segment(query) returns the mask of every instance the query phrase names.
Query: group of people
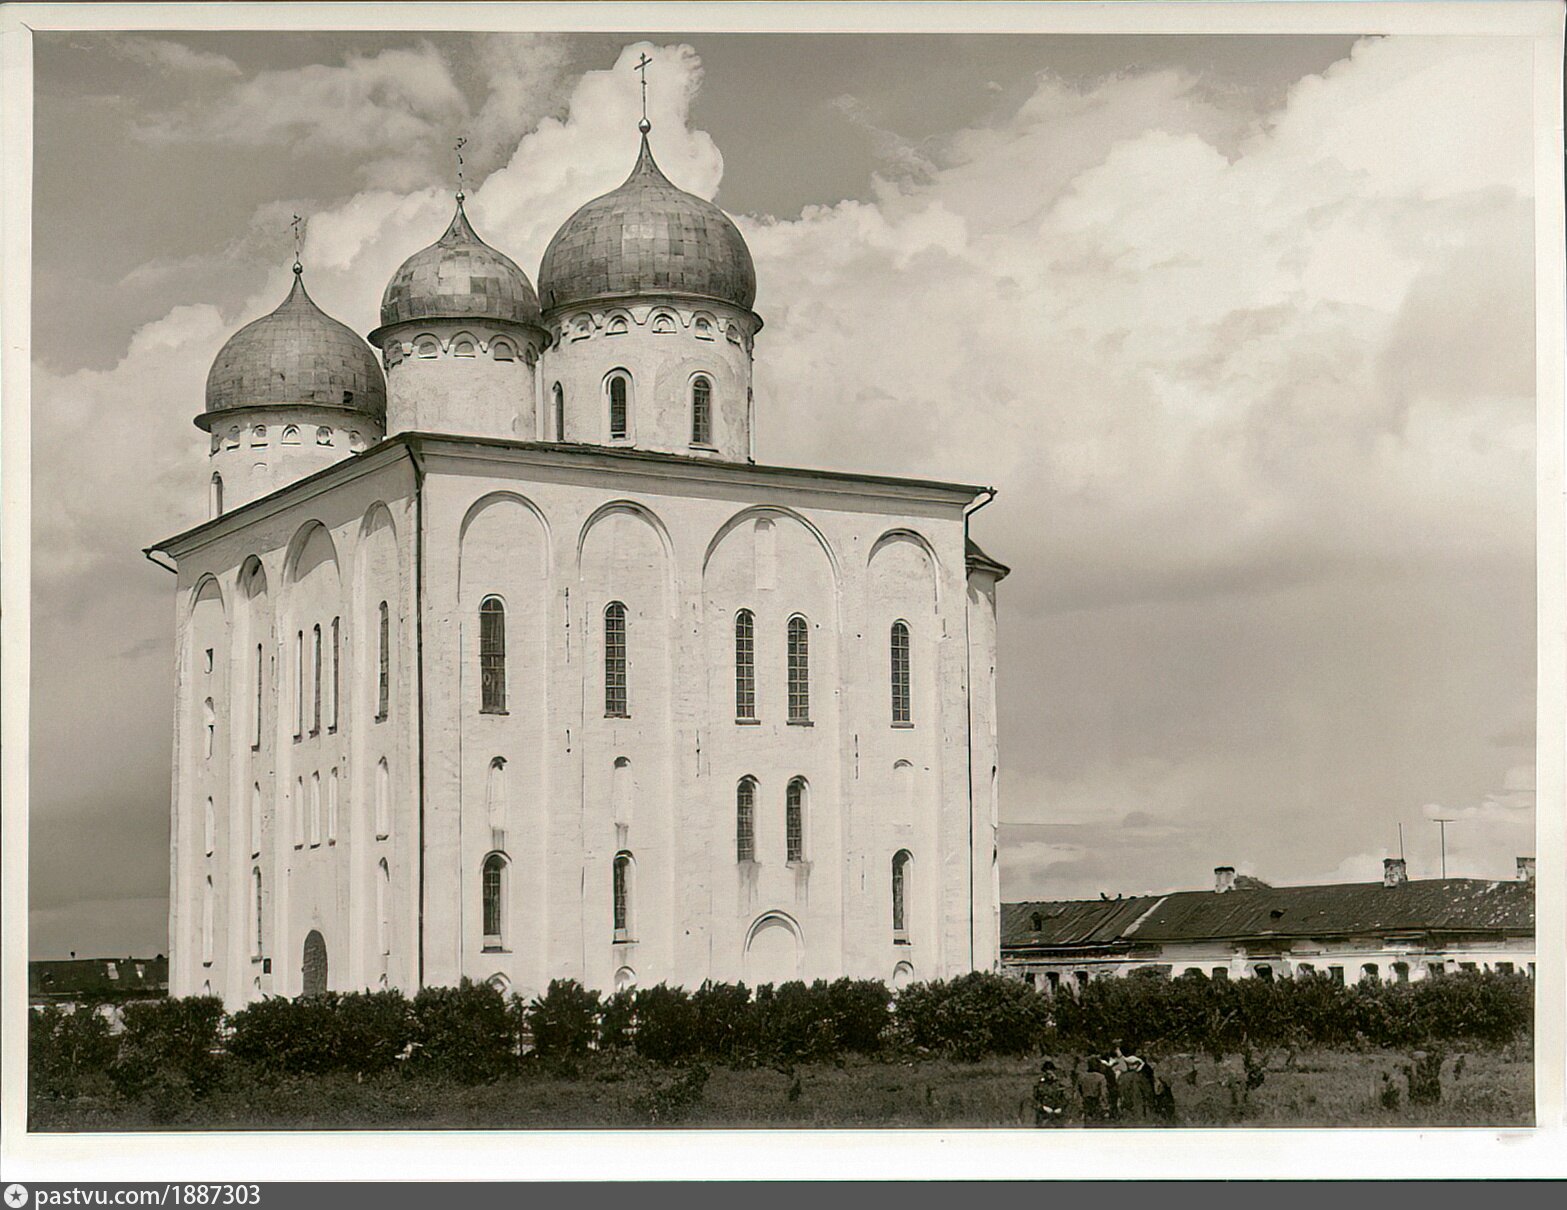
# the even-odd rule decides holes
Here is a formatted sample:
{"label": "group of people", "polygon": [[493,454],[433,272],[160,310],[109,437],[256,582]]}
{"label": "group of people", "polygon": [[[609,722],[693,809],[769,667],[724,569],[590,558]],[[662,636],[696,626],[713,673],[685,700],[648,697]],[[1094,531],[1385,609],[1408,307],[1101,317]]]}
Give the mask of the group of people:
{"label": "group of people", "polygon": [[1152,1125],[1172,1123],[1175,1117],[1174,1091],[1156,1072],[1150,1061],[1125,1051],[1119,1042],[1108,1051],[1072,1060],[1071,1070],[1064,1078],[1053,1059],[1044,1060],[1032,1094],[1036,1126],[1125,1124],[1130,1125]]}

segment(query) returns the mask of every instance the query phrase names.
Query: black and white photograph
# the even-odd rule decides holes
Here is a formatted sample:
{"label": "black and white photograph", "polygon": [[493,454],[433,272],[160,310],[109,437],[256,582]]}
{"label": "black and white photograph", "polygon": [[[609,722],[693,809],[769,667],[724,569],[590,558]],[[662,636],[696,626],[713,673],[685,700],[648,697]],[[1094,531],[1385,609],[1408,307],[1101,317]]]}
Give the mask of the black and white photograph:
{"label": "black and white photograph", "polygon": [[[1559,4],[1283,5],[598,5],[310,6],[14,6],[7,17],[5,348],[7,1147],[76,1148],[123,1136],[171,1146],[245,1135],[437,1155],[441,1136],[566,1137],[585,1176],[615,1142],[679,1145],[700,1174],[702,1137],[920,1147],[918,1132],[1005,1145],[1009,1173],[1050,1176],[1049,1155],[1110,1155],[1150,1136],[1237,1155],[1254,1130],[1287,1140],[1418,1130],[1422,1157],[1562,1125],[1562,9]],[[332,1172],[330,1147],[269,1180]]]}

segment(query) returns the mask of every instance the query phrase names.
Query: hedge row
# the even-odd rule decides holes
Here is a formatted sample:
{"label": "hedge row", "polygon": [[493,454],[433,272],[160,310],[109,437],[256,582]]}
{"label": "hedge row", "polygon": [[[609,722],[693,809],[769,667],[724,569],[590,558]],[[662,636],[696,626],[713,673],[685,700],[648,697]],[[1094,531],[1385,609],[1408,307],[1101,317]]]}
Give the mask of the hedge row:
{"label": "hedge row", "polygon": [[37,1096],[75,1097],[87,1076],[107,1077],[119,1092],[132,1096],[171,1087],[198,1096],[232,1065],[285,1076],[338,1071],[365,1075],[390,1069],[473,1083],[515,1072],[526,1057],[570,1061],[594,1051],[631,1051],[653,1062],[791,1062],[838,1059],[847,1054],[940,1053],[963,1059],[1125,1045],[1151,1051],[1204,1050],[1220,1055],[1255,1046],[1401,1047],[1454,1042],[1502,1046],[1530,1033],[1534,984],[1525,976],[1464,973],[1417,983],[1343,986],[1322,976],[1284,981],[1127,978],[1094,981],[1078,995],[1040,996],[1022,983],[985,972],[890,991],[881,982],[844,979],[761,987],[753,994],[742,985],[707,983],[693,992],[663,985],[603,996],[572,981],[557,981],[531,1003],[465,980],[458,988],[426,988],[410,1000],[396,991],[260,1000],[225,1018],[218,999],[194,998],[129,1005],[118,1037],[96,1013],[46,1009],[32,1016],[29,1052],[30,1085]]}

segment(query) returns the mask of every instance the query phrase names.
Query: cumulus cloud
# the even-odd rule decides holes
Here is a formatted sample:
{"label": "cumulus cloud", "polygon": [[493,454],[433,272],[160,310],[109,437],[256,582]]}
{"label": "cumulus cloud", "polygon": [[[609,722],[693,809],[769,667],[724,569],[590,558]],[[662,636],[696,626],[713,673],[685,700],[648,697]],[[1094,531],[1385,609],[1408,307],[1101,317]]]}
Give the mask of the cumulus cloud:
{"label": "cumulus cloud", "polygon": [[[1261,115],[1174,69],[1074,85],[1046,75],[1011,117],[914,150],[865,197],[794,217],[737,216],[759,266],[758,448],[771,461],[996,483],[1002,496],[976,520],[978,537],[1016,570],[1002,588],[1003,817],[1003,891],[1012,898],[1200,887],[1225,862],[1277,884],[1330,873],[1376,877],[1384,838],[1428,800],[1466,802],[1473,826],[1449,830],[1478,870],[1507,866],[1532,827],[1533,797],[1508,770],[1527,757],[1489,737],[1514,734],[1532,693],[1534,415],[1528,51],[1504,41],[1391,38],[1358,43],[1353,55]],[[424,47],[230,83],[197,132],[235,121],[240,139],[285,139],[363,162],[365,189],[314,214],[305,250],[312,292],[328,311],[366,332],[391,271],[444,227],[452,199],[400,158],[399,146],[447,146],[452,123],[465,120],[497,154],[469,196],[476,227],[533,274],[549,237],[576,206],[622,181],[635,155],[636,55],[654,58],[653,143],[661,166],[683,188],[722,201],[723,156],[689,116],[703,70],[692,48],[639,43],[550,98],[563,59],[497,43],[485,52],[475,104],[439,53]],[[96,587],[110,575],[149,634],[167,627],[167,578],[124,568],[139,547],[200,518],[203,445],[190,425],[206,369],[227,333],[282,300],[289,272],[281,263],[238,314],[185,306],[141,331],[114,369],[35,378],[35,567],[44,649],[69,677],[114,644],[135,692],[167,697],[167,652],[126,650]],[[83,737],[150,751],[139,820],[166,812],[166,741],[125,726],[120,698],[89,709]],[[43,743],[59,785],[76,785],[67,744]]]}

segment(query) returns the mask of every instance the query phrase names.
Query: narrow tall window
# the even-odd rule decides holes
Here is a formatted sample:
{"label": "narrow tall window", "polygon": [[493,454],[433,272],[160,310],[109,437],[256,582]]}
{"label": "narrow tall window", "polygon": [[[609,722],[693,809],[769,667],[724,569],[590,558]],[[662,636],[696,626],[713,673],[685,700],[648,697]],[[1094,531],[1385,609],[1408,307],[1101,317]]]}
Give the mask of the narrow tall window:
{"label": "narrow tall window", "polygon": [[221,516],[223,512],[223,482],[220,474],[214,471],[210,483],[210,516],[215,519]]}
{"label": "narrow tall window", "polygon": [[378,669],[377,709],[376,721],[384,721],[389,715],[390,685],[390,624],[389,607],[387,601],[382,601],[379,606]]}
{"label": "narrow tall window", "polygon": [[757,716],[755,672],[755,655],[754,616],[751,611],[743,609],[736,614],[735,625],[735,707],[737,720],[755,720]]}
{"label": "narrow tall window", "polygon": [[481,711],[487,713],[506,713],[506,629],[505,606],[499,598],[492,596],[484,599],[480,607],[480,624],[479,647],[481,682]]}
{"label": "narrow tall window", "polygon": [[263,951],[263,914],[262,875],[258,865],[252,869],[251,880],[252,904],[252,923],[253,929],[251,953],[253,957],[260,958]]}
{"label": "narrow tall window", "polygon": [[503,902],[505,859],[499,854],[491,854],[485,860],[482,872],[482,911],[485,947],[500,947],[503,935]]}
{"label": "narrow tall window", "polygon": [[330,773],[327,790],[327,804],[326,837],[328,844],[336,844],[338,836],[339,818],[339,772],[337,768],[333,768]]}
{"label": "narrow tall window", "polygon": [[609,409],[609,435],[612,440],[625,439],[628,435],[629,408],[628,403],[629,379],[623,374],[616,374],[610,378],[608,385]]}
{"label": "narrow tall window", "polygon": [[553,385],[552,394],[554,429],[554,440],[558,442],[565,442],[565,417],[564,394],[561,383],[557,382]]}
{"label": "narrow tall window", "polygon": [[629,852],[621,852],[616,855],[613,865],[613,927],[616,940],[628,940],[630,933],[632,858]]}
{"label": "narrow tall window", "polygon": [[316,847],[320,845],[322,838],[322,820],[321,781],[319,772],[314,772],[310,784],[310,818],[309,822],[311,847]]}
{"label": "narrow tall window", "polygon": [[604,611],[605,711],[607,717],[629,717],[627,675],[627,631],[626,608],[621,602],[611,602]]}
{"label": "narrow tall window", "polygon": [[912,858],[907,850],[901,850],[893,857],[891,870],[892,880],[892,924],[895,941],[906,941],[908,936],[906,905],[906,899],[908,887],[908,868]]}
{"label": "narrow tall window", "polygon": [[331,672],[329,709],[328,718],[330,731],[335,732],[339,726],[341,674],[341,617],[334,617],[331,626]]}
{"label": "narrow tall window", "polygon": [[909,627],[901,620],[893,623],[890,636],[891,690],[891,703],[892,721],[895,725],[911,723],[911,668]]}
{"label": "narrow tall window", "polygon": [[261,849],[262,815],[262,794],[260,784],[257,782],[253,784],[249,825],[249,835],[250,851],[252,856],[259,856]]}
{"label": "narrow tall window", "polygon": [[254,687],[252,744],[253,750],[259,750],[262,743],[264,675],[264,652],[263,645],[258,643],[256,647],[254,671]]}
{"label": "narrow tall window", "polygon": [[751,862],[755,860],[755,826],[754,822],[756,789],[756,781],[747,776],[738,783],[736,801],[736,850],[738,862]]}
{"label": "narrow tall window", "polygon": [[383,839],[390,835],[390,774],[387,760],[383,756],[377,766],[374,804],[375,808],[375,830],[378,839]]}
{"label": "narrow tall window", "polygon": [[296,725],[294,735],[296,740],[302,738],[304,731],[306,667],[305,658],[304,632],[300,630],[296,634],[295,669],[295,685]]}
{"label": "narrow tall window", "polygon": [[805,779],[796,777],[789,782],[786,791],[786,860],[791,863],[804,862],[804,815]]}
{"label": "narrow tall window", "polygon": [[210,857],[215,851],[216,831],[216,814],[214,801],[212,797],[208,797],[205,802],[204,813],[204,853]]}
{"label": "narrow tall window", "polygon": [[323,656],[321,627],[318,623],[312,629],[312,651],[313,697],[311,734],[314,736],[320,733],[322,717],[322,686]]}
{"label": "narrow tall window", "polygon": [[808,624],[803,617],[797,616],[789,620],[787,631],[787,658],[788,722],[809,722],[809,651]]}
{"label": "narrow tall window", "polygon": [[704,376],[698,376],[693,380],[691,392],[692,420],[692,444],[709,445],[712,439],[711,396],[712,390],[710,380]]}
{"label": "narrow tall window", "polygon": [[389,905],[390,891],[389,887],[390,875],[388,862],[383,857],[378,864],[378,875],[376,888],[377,948],[379,954],[383,959],[390,954],[390,910]]}

